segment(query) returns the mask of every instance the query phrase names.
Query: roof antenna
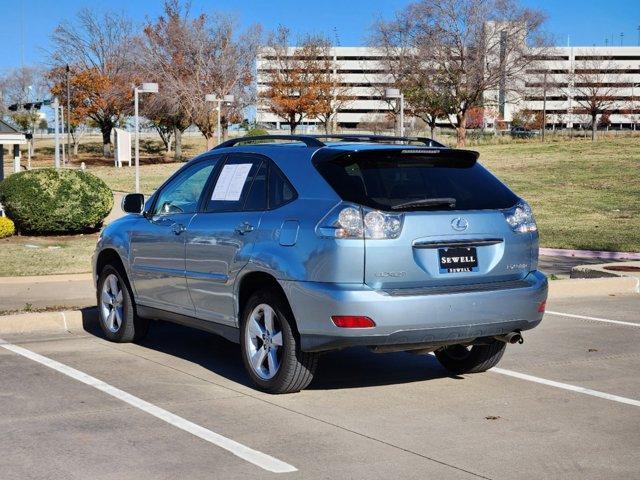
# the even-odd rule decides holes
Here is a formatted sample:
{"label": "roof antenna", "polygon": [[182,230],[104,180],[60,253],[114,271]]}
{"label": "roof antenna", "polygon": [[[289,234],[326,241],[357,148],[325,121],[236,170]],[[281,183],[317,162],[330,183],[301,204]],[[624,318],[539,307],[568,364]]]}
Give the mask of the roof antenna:
{"label": "roof antenna", "polygon": [[333,29],[334,36],[335,42],[335,46],[341,46],[340,44],[340,40],[336,26],[334,26]]}

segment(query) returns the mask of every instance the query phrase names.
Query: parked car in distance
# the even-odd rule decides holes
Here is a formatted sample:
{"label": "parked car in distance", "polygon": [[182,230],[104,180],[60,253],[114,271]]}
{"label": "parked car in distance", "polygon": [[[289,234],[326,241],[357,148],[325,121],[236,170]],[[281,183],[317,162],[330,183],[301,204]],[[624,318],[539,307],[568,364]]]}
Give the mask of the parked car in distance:
{"label": "parked car in distance", "polygon": [[534,137],[538,135],[538,131],[519,126],[517,127],[513,127],[510,131],[510,135],[514,138],[530,138]]}
{"label": "parked car in distance", "polygon": [[497,365],[508,343],[522,342],[522,332],[538,325],[543,316],[547,294],[547,278],[538,271],[538,232],[530,206],[477,162],[478,152],[448,148],[430,139],[354,135],[312,136],[272,135],[230,140],[190,161],[167,180],[146,202],[139,193],[125,196],[122,209],[129,214],[109,224],[101,233],[92,262],[101,324],[107,339],[120,343],[143,339],[151,319],[162,319],[213,332],[240,344],[246,372],[257,387],[272,394],[300,391],[312,381],[321,352],[364,345],[377,352],[434,353],[443,366],[455,374],[480,372]]}

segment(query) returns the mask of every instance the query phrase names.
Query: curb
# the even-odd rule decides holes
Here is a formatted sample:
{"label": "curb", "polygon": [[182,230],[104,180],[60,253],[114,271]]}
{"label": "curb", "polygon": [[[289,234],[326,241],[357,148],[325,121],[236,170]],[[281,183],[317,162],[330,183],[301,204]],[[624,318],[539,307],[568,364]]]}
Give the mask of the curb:
{"label": "curb", "polygon": [[97,320],[97,311],[94,307],[89,309],[47,312],[27,313],[0,316],[0,334],[21,334],[38,332],[39,333],[61,333],[65,332],[72,333],[79,333],[85,331],[85,325],[90,322]]}
{"label": "curb", "polygon": [[[582,265],[574,266],[571,270],[571,278],[599,278],[622,277],[640,277],[640,262],[634,261],[630,261],[628,262],[607,263],[592,265]],[[630,267],[627,272],[618,269],[626,267]]]}
{"label": "curb", "polygon": [[549,291],[548,295],[549,299],[557,299],[578,297],[601,296],[620,294],[625,294],[640,293],[640,278],[632,277],[616,277],[614,278],[580,278],[561,280],[549,281]]}
{"label": "curb", "polygon": [[551,248],[539,248],[539,254],[545,256],[552,256],[576,258],[595,259],[629,260],[640,260],[640,253],[630,252],[593,251],[587,250],[557,249]]}

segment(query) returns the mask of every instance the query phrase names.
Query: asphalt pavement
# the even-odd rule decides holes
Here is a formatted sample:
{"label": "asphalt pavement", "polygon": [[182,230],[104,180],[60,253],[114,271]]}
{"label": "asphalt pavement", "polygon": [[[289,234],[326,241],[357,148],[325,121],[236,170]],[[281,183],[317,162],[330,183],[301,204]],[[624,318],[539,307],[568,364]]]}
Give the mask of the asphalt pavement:
{"label": "asphalt pavement", "polygon": [[323,354],[317,376],[308,391],[276,397],[253,390],[246,379],[238,347],[210,334],[160,322],[153,324],[149,335],[140,345],[107,343],[93,327],[81,334],[36,334],[4,336],[0,351],[0,477],[4,479],[78,479],[383,478],[493,479],[588,478],[638,479],[640,462],[640,376],[636,373],[640,354],[640,295],[550,300],[547,314],[539,328],[525,333],[525,344],[510,346],[499,367],[483,374],[450,376],[433,357],[404,354],[374,354],[363,348]]}

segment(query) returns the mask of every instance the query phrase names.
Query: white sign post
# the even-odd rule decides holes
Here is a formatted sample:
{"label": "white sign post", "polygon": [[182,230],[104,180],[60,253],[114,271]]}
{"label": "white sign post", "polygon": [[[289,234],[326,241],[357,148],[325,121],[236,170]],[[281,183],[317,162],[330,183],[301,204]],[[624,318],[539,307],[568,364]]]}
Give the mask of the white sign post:
{"label": "white sign post", "polygon": [[120,168],[124,162],[128,162],[128,164],[131,168],[132,163],[131,146],[131,134],[125,130],[115,128],[115,141],[116,145],[115,152],[115,166]]}

